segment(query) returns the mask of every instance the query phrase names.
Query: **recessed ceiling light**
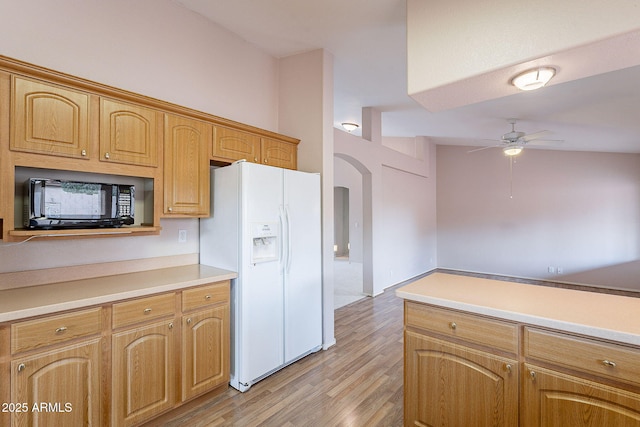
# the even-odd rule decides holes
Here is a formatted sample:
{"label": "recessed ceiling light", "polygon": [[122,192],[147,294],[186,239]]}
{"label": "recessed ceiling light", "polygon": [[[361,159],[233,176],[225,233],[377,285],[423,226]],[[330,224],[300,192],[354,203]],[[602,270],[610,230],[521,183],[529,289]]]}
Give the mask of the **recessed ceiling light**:
{"label": "recessed ceiling light", "polygon": [[349,132],[351,132],[359,127],[359,125],[355,123],[348,122],[344,122],[340,124],[342,125],[342,127]]}
{"label": "recessed ceiling light", "polygon": [[526,71],[514,77],[511,81],[513,85],[522,90],[534,90],[542,87],[548,83],[555,74],[556,72],[555,68],[549,67],[542,67]]}

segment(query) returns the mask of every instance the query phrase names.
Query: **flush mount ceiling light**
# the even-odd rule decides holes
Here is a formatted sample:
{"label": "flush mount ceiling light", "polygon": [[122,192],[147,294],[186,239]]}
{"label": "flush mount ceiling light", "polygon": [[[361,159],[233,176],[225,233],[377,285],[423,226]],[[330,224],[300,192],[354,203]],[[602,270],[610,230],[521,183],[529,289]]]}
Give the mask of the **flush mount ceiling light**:
{"label": "flush mount ceiling light", "polygon": [[514,77],[511,81],[512,84],[521,90],[534,90],[542,87],[548,83],[555,74],[556,72],[555,68],[549,67],[542,67],[526,71]]}
{"label": "flush mount ceiling light", "polygon": [[521,153],[523,149],[523,147],[518,145],[510,145],[512,146],[507,146],[503,148],[503,153],[507,156],[515,156]]}
{"label": "flush mount ceiling light", "polygon": [[342,122],[344,123],[341,123],[342,127],[349,132],[351,132],[359,127],[359,125],[355,123],[346,122]]}

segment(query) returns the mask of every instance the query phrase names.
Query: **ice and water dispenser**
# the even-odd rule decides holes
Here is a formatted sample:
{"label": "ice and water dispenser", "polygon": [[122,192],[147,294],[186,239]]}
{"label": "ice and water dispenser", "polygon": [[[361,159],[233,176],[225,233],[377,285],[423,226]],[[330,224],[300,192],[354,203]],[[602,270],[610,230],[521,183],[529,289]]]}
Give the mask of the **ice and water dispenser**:
{"label": "ice and water dispenser", "polygon": [[278,227],[278,223],[254,223],[252,227],[252,242],[251,261],[253,264],[270,261],[277,261],[279,256],[279,249],[278,240],[279,236]]}

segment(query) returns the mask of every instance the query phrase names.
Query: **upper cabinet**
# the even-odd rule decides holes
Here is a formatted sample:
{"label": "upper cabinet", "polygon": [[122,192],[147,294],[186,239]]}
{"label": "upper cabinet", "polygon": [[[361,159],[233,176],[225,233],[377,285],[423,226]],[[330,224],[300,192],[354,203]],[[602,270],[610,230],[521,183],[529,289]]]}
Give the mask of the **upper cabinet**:
{"label": "upper cabinet", "polygon": [[280,141],[269,138],[261,138],[261,151],[262,163],[267,165],[297,170],[297,146],[293,144]]}
{"label": "upper cabinet", "polygon": [[223,126],[214,126],[214,139],[211,152],[213,161],[231,162],[243,159],[250,162],[291,169],[297,169],[297,145],[299,141],[295,139],[273,134],[266,136],[257,132],[243,131]]}
{"label": "upper cabinet", "polygon": [[215,126],[214,129],[215,134],[214,139],[214,143],[212,149],[212,154],[213,158],[218,158],[227,159],[232,161],[244,159],[250,162],[256,163],[260,163],[260,137],[250,133],[221,126]]}
{"label": "upper cabinet", "polygon": [[12,150],[36,153],[40,153],[84,159],[90,159],[89,136],[89,94],[79,91],[20,77],[12,76],[11,107],[11,141],[10,146]]}
{"label": "upper cabinet", "polygon": [[162,124],[162,113],[153,109],[103,98],[100,104],[100,157],[102,161],[154,167],[158,166],[158,126]]}
{"label": "upper cabinet", "polygon": [[210,207],[209,202],[210,189],[208,148],[211,144],[212,133],[210,124],[200,121],[169,114],[167,114],[165,120],[164,173],[164,215],[201,216],[209,216]]}

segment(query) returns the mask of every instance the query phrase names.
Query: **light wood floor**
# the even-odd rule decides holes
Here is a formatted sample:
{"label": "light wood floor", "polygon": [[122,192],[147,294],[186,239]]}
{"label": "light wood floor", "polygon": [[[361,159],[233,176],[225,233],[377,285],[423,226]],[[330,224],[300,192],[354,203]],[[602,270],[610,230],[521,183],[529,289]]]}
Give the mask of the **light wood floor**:
{"label": "light wood floor", "polygon": [[229,387],[223,394],[213,398],[197,400],[188,405],[186,409],[175,411],[148,425],[177,427],[216,426],[333,426],[402,426],[403,414],[403,346],[402,341],[403,323],[402,300],[395,296],[393,287],[377,298],[366,298],[335,311],[335,332],[337,344],[328,350],[313,354],[259,382],[243,394]]}

